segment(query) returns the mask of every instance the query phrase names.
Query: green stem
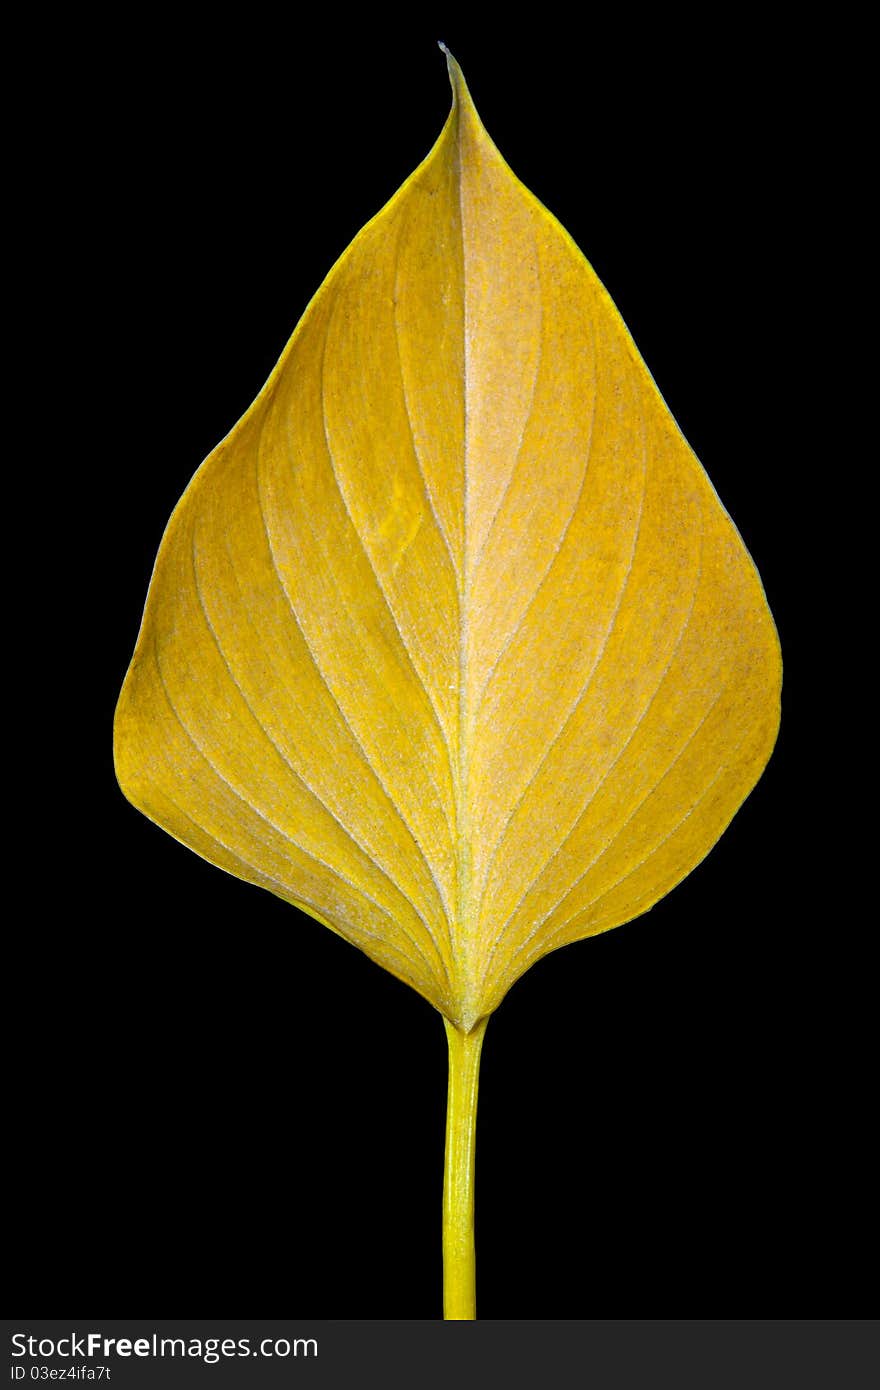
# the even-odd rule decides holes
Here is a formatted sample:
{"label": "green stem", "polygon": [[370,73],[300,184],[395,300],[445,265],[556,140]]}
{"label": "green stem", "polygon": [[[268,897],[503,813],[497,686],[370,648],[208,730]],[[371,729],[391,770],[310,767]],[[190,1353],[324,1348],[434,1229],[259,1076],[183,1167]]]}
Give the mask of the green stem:
{"label": "green stem", "polygon": [[443,1203],[444,1318],[448,1320],[475,1320],[474,1173],[476,1114],[481,1049],[488,1015],[465,1034],[444,1018],[449,1050],[449,1069]]}

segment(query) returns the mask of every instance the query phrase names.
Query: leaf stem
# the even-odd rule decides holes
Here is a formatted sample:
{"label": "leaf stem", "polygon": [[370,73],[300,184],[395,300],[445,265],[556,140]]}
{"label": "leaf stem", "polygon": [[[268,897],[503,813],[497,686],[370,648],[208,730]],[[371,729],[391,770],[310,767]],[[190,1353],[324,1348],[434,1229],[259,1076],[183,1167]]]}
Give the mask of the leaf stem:
{"label": "leaf stem", "polygon": [[448,1320],[471,1320],[476,1318],[475,1295],[474,1194],[475,1136],[480,1057],[488,1015],[465,1034],[444,1018],[449,1050],[449,1068],[443,1202],[443,1224],[444,1318]]}

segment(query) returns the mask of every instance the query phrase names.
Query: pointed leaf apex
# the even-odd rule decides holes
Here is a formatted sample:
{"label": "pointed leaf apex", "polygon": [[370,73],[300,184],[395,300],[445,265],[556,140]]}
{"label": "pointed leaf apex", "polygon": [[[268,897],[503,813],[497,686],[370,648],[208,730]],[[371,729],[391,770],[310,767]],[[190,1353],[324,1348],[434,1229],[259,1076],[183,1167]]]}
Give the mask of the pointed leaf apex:
{"label": "pointed leaf apex", "polygon": [[453,107],[473,108],[473,104],[460,66],[446,45],[441,40],[438,45],[446,58],[448,72],[453,94]]}

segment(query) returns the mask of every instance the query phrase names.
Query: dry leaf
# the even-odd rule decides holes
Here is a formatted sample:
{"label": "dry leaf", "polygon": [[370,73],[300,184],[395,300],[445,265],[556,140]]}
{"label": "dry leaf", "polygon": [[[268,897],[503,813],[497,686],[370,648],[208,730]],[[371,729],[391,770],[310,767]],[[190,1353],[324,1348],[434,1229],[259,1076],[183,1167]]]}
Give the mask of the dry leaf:
{"label": "dry leaf", "polygon": [[[484,130],[452,59],[453,109],[433,152],[350,246],[319,289],[259,398],[196,474],[173,514],[159,552],[140,635],[116,714],[115,763],[124,794],[150,818],[211,862],[302,907],[421,993],[447,1017],[457,1091],[449,1134],[464,1175],[451,1203],[468,1206],[479,1040],[459,1063],[460,1039],[493,1011],[516,979],[543,954],[641,915],[704,858],[760,775],[777,735],[781,667],[776,633],[756,569],[706,475],[673,421],[612,302],[568,234],[511,173]],[[472,1240],[467,1210],[454,1233],[456,1261]],[[472,1290],[447,1302],[448,1316],[472,1316]]]}
{"label": "dry leaf", "polygon": [[777,732],[780,667],[777,637],[757,573],[711,484],[670,416],[608,295],[563,229],[512,174],[486,134],[454,66],[455,105],[434,150],[331,270],[255,403],[192,479],[164,535],[135,652],[116,713],[116,767],[124,794],[149,817],[210,861],[289,900],[345,936],[465,1028],[495,1008],[517,977],[546,952],[640,915],[687,874],[715,842],[764,768]]}

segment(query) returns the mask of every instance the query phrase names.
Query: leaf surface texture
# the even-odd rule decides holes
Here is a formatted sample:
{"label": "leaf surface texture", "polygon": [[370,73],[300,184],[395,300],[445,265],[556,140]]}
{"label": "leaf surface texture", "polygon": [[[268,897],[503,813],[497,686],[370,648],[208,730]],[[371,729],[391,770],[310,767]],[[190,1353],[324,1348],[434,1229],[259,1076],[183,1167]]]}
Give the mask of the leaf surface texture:
{"label": "leaf surface texture", "polygon": [[318,291],[259,398],[198,471],[171,518],[156,564],[140,635],[116,714],[116,770],[125,795],[148,816],[209,861],[296,904],[356,944],[465,1029],[494,1008],[518,976],[547,951],[622,923],[650,908],[706,855],[762,772],[778,730],[780,663],[777,636],[757,572],[709,480],[675,424],[607,293],[567,233],[510,172],[481,123],[454,61],[452,114],[431,154],[351,245]]}

